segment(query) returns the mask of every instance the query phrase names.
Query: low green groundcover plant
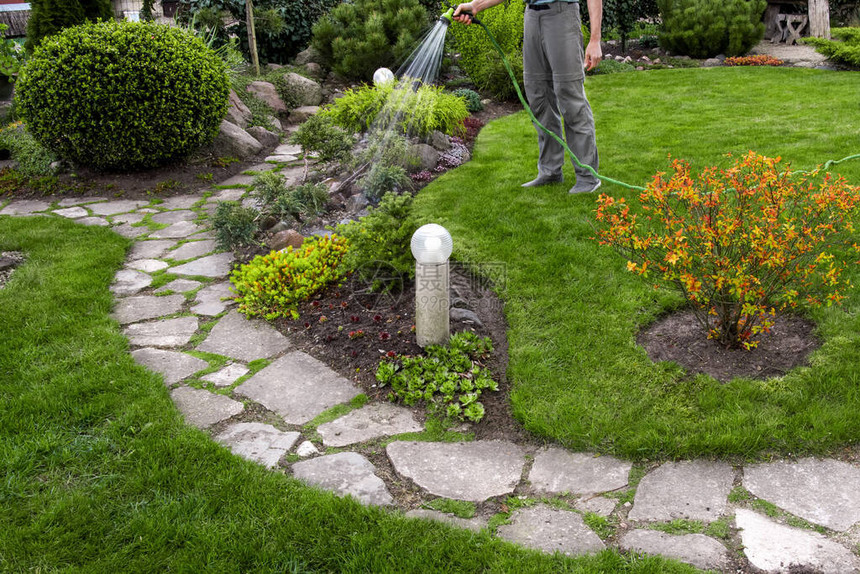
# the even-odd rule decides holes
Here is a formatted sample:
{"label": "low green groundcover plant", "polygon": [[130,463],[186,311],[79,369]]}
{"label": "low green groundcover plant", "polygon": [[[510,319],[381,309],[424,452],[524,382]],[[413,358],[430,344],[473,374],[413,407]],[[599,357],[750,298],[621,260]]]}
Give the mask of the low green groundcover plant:
{"label": "low green groundcover plant", "polygon": [[254,208],[242,206],[239,202],[231,201],[218,201],[212,221],[218,248],[228,250],[254,245],[256,235],[259,230],[258,218],[259,214]]}
{"label": "low green groundcover plant", "polygon": [[287,186],[285,177],[281,174],[274,172],[264,172],[254,177],[252,195],[258,202],[260,210],[263,215],[272,216],[279,220],[285,220],[294,219],[300,222],[306,217],[313,217],[321,214],[325,211],[329,197],[327,187],[321,183],[307,183],[296,186]]}
{"label": "low green groundcover plant", "polygon": [[834,39],[816,38],[803,38],[802,41],[815,47],[818,52],[824,55],[833,62],[853,68],[860,68],[860,28],[831,28],[831,34]]}
{"label": "low green groundcover plant", "polygon": [[104,170],[128,170],[154,167],[181,159],[214,138],[226,113],[229,87],[224,64],[199,38],[179,29],[156,24],[110,21],[73,27],[46,38],[22,68],[16,87],[17,110],[36,140],[65,160]]}
{"label": "low green groundcover plant", "polygon": [[451,419],[467,419],[476,423],[484,417],[485,411],[483,404],[478,400],[484,390],[497,391],[498,385],[487,368],[482,363],[494,349],[489,338],[481,338],[471,332],[461,332],[452,335],[447,346],[433,345],[427,347],[425,356],[399,356],[392,360],[383,360],[377,368],[376,379],[381,387],[390,386],[389,400],[400,400],[409,407],[423,401],[430,412],[440,414]]}
{"label": "low green groundcover plant", "polygon": [[11,157],[18,164],[17,168],[20,173],[28,177],[42,176],[52,172],[51,163],[57,160],[55,156],[41,145],[29,132],[23,122],[14,122],[0,130],[0,149],[9,150]]}
{"label": "low green groundcover plant", "polygon": [[297,306],[328,286],[339,283],[343,278],[346,271],[341,263],[348,248],[348,240],[336,235],[307,238],[297,251],[290,247],[283,251],[273,251],[267,255],[260,255],[233,272],[230,278],[239,304],[239,311],[249,317],[262,316],[269,320],[279,317],[298,319]]}

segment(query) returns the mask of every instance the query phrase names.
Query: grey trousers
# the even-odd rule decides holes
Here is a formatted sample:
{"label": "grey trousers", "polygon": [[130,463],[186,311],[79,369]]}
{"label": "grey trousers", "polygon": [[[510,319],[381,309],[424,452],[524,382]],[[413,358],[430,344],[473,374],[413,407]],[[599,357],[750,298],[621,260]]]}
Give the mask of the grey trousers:
{"label": "grey trousers", "polygon": [[[592,111],[584,91],[583,45],[579,4],[558,1],[547,5],[547,9],[541,10],[526,9],[524,27],[523,60],[525,90],[529,105],[538,121],[551,131],[563,138],[580,162],[598,170],[599,162]],[[553,138],[535,125],[538,134],[539,154],[538,164],[539,176],[554,177],[561,174],[564,162],[564,148]],[[577,178],[581,182],[597,182],[596,178],[588,171],[573,164]],[[562,137],[562,117],[565,131]]]}

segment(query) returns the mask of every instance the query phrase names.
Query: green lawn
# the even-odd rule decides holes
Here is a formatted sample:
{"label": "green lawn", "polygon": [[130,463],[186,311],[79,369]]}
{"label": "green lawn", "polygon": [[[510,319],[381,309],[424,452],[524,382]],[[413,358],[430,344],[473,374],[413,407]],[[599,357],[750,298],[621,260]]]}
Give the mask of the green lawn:
{"label": "green lawn", "polygon": [[108,286],[125,256],[128,241],[104,229],[80,226],[57,218],[0,218],[0,251],[20,250],[29,257],[0,295],[0,572],[296,572],[689,572],[693,569],[656,558],[623,557],[612,551],[575,559],[528,551],[493,538],[429,522],[404,519],[397,514],[308,488],[289,478],[232,455],[202,432],[184,424],[159,377],[134,364],[117,324],[108,316],[113,301]]}
{"label": "green lawn", "polygon": [[[725,455],[759,456],[766,452],[823,453],[860,439],[860,291],[856,286],[842,308],[809,311],[825,344],[811,358],[811,366],[768,381],[737,379],[724,385],[706,376],[687,377],[676,364],[653,364],[634,341],[635,332],[658,316],[679,307],[681,300],[671,292],[656,292],[625,271],[625,259],[594,241],[594,196],[566,194],[574,179],[571,167],[566,168],[568,183],[527,190],[519,184],[535,177],[537,148],[534,131],[524,112],[492,122],[480,134],[471,162],[442,176],[418,195],[417,205],[423,219],[445,225],[455,238],[455,258],[474,263],[502,262],[506,265],[506,283],[500,288],[509,325],[511,399],[515,416],[530,430],[573,449],[589,449],[635,459]],[[749,150],[783,158],[801,169],[859,152],[860,99],[857,89],[860,75],[787,68],[715,68],[608,75],[588,78],[586,87],[595,113],[602,174],[642,186],[658,171],[668,169],[667,154],[689,160],[695,168],[729,164],[724,153],[742,154]],[[860,161],[840,165],[838,171],[860,184]],[[632,197],[632,192],[606,184],[601,192]],[[860,268],[853,269],[853,282],[860,285]]]}

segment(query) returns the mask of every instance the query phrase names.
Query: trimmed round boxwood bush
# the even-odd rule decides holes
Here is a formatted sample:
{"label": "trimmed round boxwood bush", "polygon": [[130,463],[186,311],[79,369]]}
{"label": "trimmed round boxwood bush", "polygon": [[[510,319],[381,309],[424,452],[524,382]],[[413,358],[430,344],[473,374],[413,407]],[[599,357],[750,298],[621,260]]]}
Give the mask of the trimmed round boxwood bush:
{"label": "trimmed round boxwood bush", "polygon": [[709,58],[721,54],[732,56],[744,55],[763,38],[765,30],[762,17],[767,6],[766,0],[657,0],[663,22],[659,38],[659,42],[662,48],[676,55],[685,55],[695,58]]}
{"label": "trimmed round boxwood bush", "polygon": [[44,40],[23,68],[16,86],[16,100],[19,113],[36,139],[62,158],[101,170],[133,170],[163,165],[182,158],[214,138],[227,111],[229,85],[223,62],[199,39],[179,29],[155,24],[128,22],[103,22],[70,28]]}

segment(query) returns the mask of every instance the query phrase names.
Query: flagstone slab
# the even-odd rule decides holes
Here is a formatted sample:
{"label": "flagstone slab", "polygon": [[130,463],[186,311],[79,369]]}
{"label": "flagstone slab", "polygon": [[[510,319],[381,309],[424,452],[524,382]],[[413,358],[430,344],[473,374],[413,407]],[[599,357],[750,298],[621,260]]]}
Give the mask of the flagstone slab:
{"label": "flagstone slab", "polygon": [[223,181],[218,184],[220,186],[228,186],[251,185],[253,182],[254,176],[238,174],[228,179]]}
{"label": "flagstone slab", "polygon": [[718,541],[702,534],[673,535],[655,530],[638,529],[629,532],[620,539],[619,546],[624,550],[668,557],[691,565],[703,570],[724,570],[730,567],[729,554],[727,548]]}
{"label": "flagstone slab", "polygon": [[305,424],[330,407],[347,402],[362,392],[348,380],[342,377],[321,362],[302,352],[294,351],[283,356],[247,380],[234,391],[255,401],[280,415],[287,424]]}
{"label": "flagstone slab", "polygon": [[241,377],[247,374],[249,370],[246,366],[236,363],[231,363],[220,370],[203,376],[202,379],[212,383],[216,386],[221,387],[229,386]]}
{"label": "flagstone slab", "polygon": [[230,306],[235,304],[235,294],[231,291],[229,282],[223,282],[208,286],[198,291],[195,301],[196,303],[191,310],[198,315],[213,316],[219,315]]}
{"label": "flagstone slab", "polygon": [[187,423],[200,428],[207,428],[239,414],[245,409],[241,403],[223,395],[215,394],[205,390],[188,387],[179,387],[171,392],[171,397],[177,407],[183,414]]}
{"label": "flagstone slab", "polygon": [[301,155],[301,146],[297,144],[293,144],[285,143],[277,146],[272,152],[273,155]]}
{"label": "flagstone slab", "polygon": [[470,530],[474,532],[478,532],[487,525],[486,521],[476,518],[466,519],[429,509],[415,509],[405,513],[406,517],[433,520],[439,522],[445,523],[458,528]]}
{"label": "flagstone slab", "polygon": [[168,291],[176,292],[177,293],[191,291],[200,287],[203,283],[197,281],[180,278],[174,280],[158,289],[155,290],[155,293],[162,293]]}
{"label": "flagstone slab", "polygon": [[182,222],[189,222],[195,220],[197,217],[197,213],[190,210],[178,210],[174,211],[166,211],[151,215],[150,220],[159,224],[174,224]]}
{"label": "flagstone slab", "polygon": [[119,296],[135,294],[147,287],[152,283],[152,277],[139,271],[128,269],[122,269],[115,276],[115,280],[110,289],[114,294]]}
{"label": "flagstone slab", "polygon": [[198,202],[202,199],[202,195],[185,195],[181,196],[177,196],[166,198],[158,207],[170,210],[184,209],[188,209]]}
{"label": "flagstone slab", "polygon": [[157,239],[163,239],[167,238],[178,239],[188,237],[204,229],[190,221],[181,221],[162,229],[153,232],[150,236]]}
{"label": "flagstone slab", "polygon": [[616,490],[626,486],[632,463],[624,461],[608,456],[597,456],[587,453],[573,453],[560,448],[552,447],[538,452],[528,478],[536,492],[556,493],[564,492],[585,495]]}
{"label": "flagstone slab", "polygon": [[280,154],[282,155],[271,155],[266,157],[265,160],[267,162],[284,163],[288,163],[296,161],[300,158],[296,157],[298,156],[292,155]]}
{"label": "flagstone slab", "polygon": [[350,495],[363,504],[384,506],[393,504],[393,499],[384,482],[375,473],[376,467],[362,455],[351,451],[323,456],[293,464],[292,471],[295,477],[311,485],[334,492],[342,496]]}
{"label": "flagstone slab", "polygon": [[102,202],[107,200],[107,198],[101,197],[73,197],[69,198],[65,198],[56,203],[61,207],[66,207],[78,205],[91,203]]}
{"label": "flagstone slab", "polygon": [[231,311],[218,322],[209,335],[197,348],[197,350],[225,356],[247,362],[257,359],[275,356],[287,350],[290,346],[288,339],[264,321],[247,319],[236,311]]}
{"label": "flagstone slab", "polygon": [[246,169],[245,169],[243,173],[250,173],[252,172],[256,174],[259,173],[271,171],[273,168],[273,166],[267,163],[260,163],[262,164],[257,164]]}
{"label": "flagstone slab", "polygon": [[555,509],[542,504],[528,508],[520,509],[511,514],[510,523],[498,527],[497,536],[511,542],[548,553],[560,552],[569,556],[597,553],[605,549],[604,543],[584,522],[579,514],[564,510]]}
{"label": "flagstone slab", "polygon": [[633,507],[628,516],[629,520],[668,521],[679,519],[698,520],[709,522],[717,519],[726,512],[728,495],[732,487],[733,479],[733,470],[729,464],[709,461],[697,460],[665,463],[645,476],[638,485]]}
{"label": "flagstone slab", "polygon": [[120,223],[133,224],[140,223],[144,218],[144,214],[137,212],[131,212],[112,216],[111,219],[114,223]]}
{"label": "flagstone slab", "polygon": [[166,263],[156,259],[138,259],[132,261],[127,264],[127,267],[136,270],[151,273],[165,269],[170,266]]}
{"label": "flagstone slab", "polygon": [[208,367],[208,362],[181,352],[148,347],[135,350],[131,354],[135,361],[153,371],[162,375],[166,385],[172,385]]}
{"label": "flagstone slab", "polygon": [[178,261],[201,257],[208,254],[216,250],[216,240],[203,240],[201,241],[191,241],[182,245],[175,250],[168,252],[165,256]]}
{"label": "flagstone slab", "polygon": [[198,319],[194,317],[182,317],[159,321],[131,324],[123,330],[132,345],[144,347],[177,347],[187,344],[198,328]]}
{"label": "flagstone slab", "polygon": [[86,217],[74,220],[75,222],[82,225],[90,226],[94,226],[107,227],[111,224],[105,219],[101,217],[96,217]]}
{"label": "flagstone slab", "polygon": [[398,474],[413,480],[418,486],[437,496],[459,500],[480,502],[492,497],[512,493],[520,480],[525,462],[524,450],[519,446],[507,441],[492,440],[463,443],[436,443],[399,441],[390,443],[385,449]]}
{"label": "flagstone slab", "polygon": [[16,200],[18,201],[13,201],[0,211],[0,215],[24,216],[50,209],[50,205],[48,202],[37,200]]}
{"label": "flagstone slab", "polygon": [[233,453],[237,455],[273,469],[300,437],[300,432],[285,432],[267,424],[253,423],[239,423],[231,425],[221,433],[215,437],[216,441],[229,447]]}
{"label": "flagstone slab", "polygon": [[411,410],[388,403],[374,403],[365,406],[333,421],[320,425],[317,429],[323,440],[324,446],[339,447],[367,441],[375,438],[394,435],[409,432],[419,432],[425,429],[423,425],[417,422]]}
{"label": "flagstone slab", "polygon": [[213,195],[209,197],[209,201],[239,201],[247,192],[247,190],[243,188],[236,188],[232,189],[222,189],[215,191]]}
{"label": "flagstone slab", "polygon": [[88,205],[88,209],[94,214],[104,216],[109,216],[133,211],[149,203],[149,201],[141,200],[120,200],[116,201],[110,201]]}
{"label": "flagstone slab", "polygon": [[211,255],[180,265],[171,268],[170,273],[189,276],[199,276],[216,278],[225,277],[231,272],[234,259],[232,253],[220,253]]}
{"label": "flagstone slab", "polygon": [[175,245],[177,241],[167,240],[148,240],[136,242],[132,247],[129,254],[129,259],[149,259],[161,257],[167,250]]}
{"label": "flagstone slab", "polygon": [[743,486],[758,498],[766,500],[791,513],[812,522],[843,533],[860,521],[860,467],[844,462],[828,459],[805,458],[795,462],[778,462],[748,465],[744,470]]}
{"label": "flagstone slab", "polygon": [[593,513],[607,517],[615,510],[616,504],[616,500],[600,496],[593,497],[586,497],[579,499],[575,502],[575,507],[580,510]]}
{"label": "flagstone slab", "polygon": [[856,573],[860,569],[860,560],[847,548],[814,531],[799,529],[779,524],[765,517],[747,509],[735,509],[735,520],[747,558],[752,566],[769,573],[784,573],[806,571],[828,574]]}
{"label": "flagstone slab", "polygon": [[54,210],[53,213],[69,219],[75,219],[88,216],[89,212],[85,209],[81,207],[68,207],[70,208],[60,209]]}
{"label": "flagstone slab", "polygon": [[123,325],[156,318],[176,313],[180,310],[185,300],[182,295],[158,296],[135,296],[118,299],[113,314],[114,318]]}
{"label": "flagstone slab", "polygon": [[115,232],[130,239],[134,239],[150,232],[149,228],[145,226],[140,226],[136,227],[128,224],[122,224],[111,229]]}

